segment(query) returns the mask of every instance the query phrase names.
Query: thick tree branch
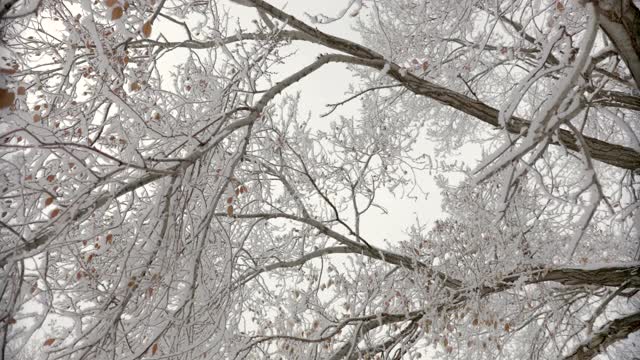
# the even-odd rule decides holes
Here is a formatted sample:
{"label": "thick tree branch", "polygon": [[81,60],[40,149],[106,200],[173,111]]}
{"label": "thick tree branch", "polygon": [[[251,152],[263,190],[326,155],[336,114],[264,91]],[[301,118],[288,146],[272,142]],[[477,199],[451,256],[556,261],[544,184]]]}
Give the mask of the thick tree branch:
{"label": "thick tree branch", "polygon": [[572,353],[564,357],[565,360],[585,360],[593,358],[600,353],[606,348],[616,342],[627,338],[630,334],[640,330],[640,311],[634,313],[621,318],[616,319],[610,322],[603,327],[575,349]]}
{"label": "thick tree branch", "polygon": [[[409,73],[405,73],[397,64],[390,64],[387,74],[402,84],[415,94],[425,96],[452,107],[496,128],[500,128],[499,117],[499,110],[477,100],[435,84]],[[633,170],[640,168],[640,153],[628,147],[609,143],[592,137],[584,136],[585,142],[593,159],[621,168]],[[569,149],[577,152],[581,150],[577,139],[572,132],[561,129],[558,133],[559,142],[554,142],[555,145],[562,145]],[[340,61],[347,63],[363,65],[382,70],[387,62],[383,60],[370,60],[346,56],[341,56]],[[515,134],[526,134],[531,124],[528,120],[513,116],[507,126],[509,132]]]}
{"label": "thick tree branch", "polygon": [[[303,22],[261,0],[243,0],[243,4],[261,9],[272,16],[316,39],[318,43],[333,49],[342,51],[353,56],[339,55],[333,55],[335,61],[362,65],[381,70],[388,64],[390,69],[386,73],[402,84],[415,94],[428,97],[448,106],[452,107],[496,128],[500,128],[499,115],[499,110],[480,101],[438,85],[405,71],[399,65],[386,61],[383,56],[363,46],[338,37],[326,34],[307,25]],[[640,169],[640,154],[631,148],[584,136],[589,152],[594,159],[618,167],[631,170]],[[565,130],[558,130],[558,142],[554,142],[555,145],[560,145],[577,152],[581,150],[578,141],[572,132]],[[507,125],[507,129],[510,133],[519,134],[525,133],[532,123],[524,119],[513,116]]]}
{"label": "thick tree branch", "polygon": [[640,111],[640,97],[631,95],[621,92],[617,91],[605,90],[601,90],[596,93],[591,100],[594,104],[602,106],[606,106],[623,108],[636,111]]}
{"label": "thick tree branch", "polygon": [[[520,270],[504,277],[496,285],[473,289],[483,295],[499,292],[512,287],[514,283],[524,277],[527,284],[532,284],[546,282],[557,282],[567,286],[589,285],[619,287],[625,284],[630,288],[640,288],[640,261],[631,263],[611,265],[575,267],[551,267],[542,265]],[[453,290],[470,291],[462,289],[463,282],[448,275],[434,270],[426,264],[412,257],[365,245],[355,241],[333,230],[318,220],[286,214],[270,213],[261,213],[257,214],[238,214],[233,217],[240,219],[287,219],[309,225],[347,247],[335,247],[336,252],[357,254],[376,259],[411,270],[423,271],[430,277],[438,278],[443,281],[444,285]],[[227,213],[216,213],[216,216],[226,217]],[[322,255],[319,251],[314,257]],[[294,260],[285,264],[298,262]]]}
{"label": "thick tree branch", "polygon": [[312,27],[292,16],[280,10],[266,2],[261,0],[242,0],[243,5],[255,7],[262,10],[266,13],[279,20],[284,22],[288,25],[293,27],[314,38],[319,43],[337,50],[356,56],[368,59],[383,59],[382,55],[366,47],[348,40],[324,33],[316,28]]}
{"label": "thick tree branch", "polygon": [[620,55],[626,64],[630,71],[639,90],[640,88],[640,11],[634,4],[632,0],[602,0],[594,2],[599,16],[599,24],[618,50]]}

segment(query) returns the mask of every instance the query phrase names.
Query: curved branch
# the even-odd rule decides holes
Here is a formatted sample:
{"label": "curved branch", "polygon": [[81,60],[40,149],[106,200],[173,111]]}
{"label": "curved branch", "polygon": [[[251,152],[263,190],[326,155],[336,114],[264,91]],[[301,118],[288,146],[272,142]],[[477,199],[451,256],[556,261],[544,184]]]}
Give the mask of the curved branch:
{"label": "curved branch", "polygon": [[274,263],[260,267],[250,274],[242,276],[237,282],[240,284],[247,282],[262,273],[281,268],[289,268],[303,265],[309,260],[331,254],[337,254],[354,253],[353,249],[347,246],[334,246],[332,247],[322,248],[304,255],[295,260],[285,261]]}

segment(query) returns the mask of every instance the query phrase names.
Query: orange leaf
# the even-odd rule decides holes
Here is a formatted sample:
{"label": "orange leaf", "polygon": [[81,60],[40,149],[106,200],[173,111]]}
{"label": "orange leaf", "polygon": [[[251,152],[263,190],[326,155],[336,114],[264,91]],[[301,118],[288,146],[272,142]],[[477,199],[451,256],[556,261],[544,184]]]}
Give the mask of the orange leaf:
{"label": "orange leaf", "polygon": [[115,5],[116,4],[118,0],[105,0],[105,4],[107,7],[111,7]]}
{"label": "orange leaf", "polygon": [[54,198],[52,197],[48,197],[45,201],[45,206],[48,206],[52,204],[54,200]]}
{"label": "orange leaf", "polygon": [[234,213],[233,208],[232,206],[228,206],[226,210],[229,217],[233,217]]}
{"label": "orange leaf", "polygon": [[146,21],[148,22],[145,22],[142,28],[142,32],[145,38],[146,38],[150,37],[152,30],[152,25],[150,21]]}
{"label": "orange leaf", "polygon": [[59,209],[55,209],[50,213],[50,217],[53,218],[54,218],[59,214],[60,210]]}
{"label": "orange leaf", "polygon": [[25,95],[26,93],[26,88],[23,86],[21,86],[17,88],[17,94],[20,95]]}
{"label": "orange leaf", "polygon": [[141,89],[141,87],[138,82],[135,82],[131,83],[130,87],[131,91],[137,91]]}
{"label": "orange leaf", "polygon": [[151,350],[152,350],[152,355],[155,355],[158,349],[158,344],[156,343],[154,343]]}
{"label": "orange leaf", "polygon": [[55,341],[55,339],[54,338],[50,338],[46,340],[43,345],[46,346],[51,346]]}
{"label": "orange leaf", "polygon": [[111,19],[114,20],[120,19],[123,15],[123,9],[120,7],[116,7],[112,10],[112,14]]}
{"label": "orange leaf", "polygon": [[106,237],[106,242],[109,244],[111,244],[113,240],[113,236],[112,234],[108,234]]}

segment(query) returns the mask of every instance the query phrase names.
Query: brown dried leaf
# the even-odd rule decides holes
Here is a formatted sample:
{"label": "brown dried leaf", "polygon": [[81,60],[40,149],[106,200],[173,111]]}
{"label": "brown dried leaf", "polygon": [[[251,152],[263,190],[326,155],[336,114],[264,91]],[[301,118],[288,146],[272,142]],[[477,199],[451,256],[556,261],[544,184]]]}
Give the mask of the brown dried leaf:
{"label": "brown dried leaf", "polygon": [[14,102],[15,98],[15,94],[14,93],[9,91],[8,89],[0,88],[0,109],[5,108],[11,106]]}
{"label": "brown dried leaf", "polygon": [[142,32],[145,38],[151,37],[150,36],[152,32],[152,25],[150,21],[146,21],[148,22],[145,22],[142,28]]}
{"label": "brown dried leaf", "polygon": [[120,19],[123,15],[124,12],[122,8],[120,7],[116,7],[112,10],[112,14],[111,19],[114,20]]}

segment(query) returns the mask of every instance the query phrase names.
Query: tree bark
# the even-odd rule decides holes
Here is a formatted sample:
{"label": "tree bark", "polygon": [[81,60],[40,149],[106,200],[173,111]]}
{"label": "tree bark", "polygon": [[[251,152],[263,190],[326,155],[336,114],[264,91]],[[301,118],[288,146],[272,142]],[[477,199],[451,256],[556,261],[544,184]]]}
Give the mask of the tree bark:
{"label": "tree bark", "polygon": [[631,0],[602,0],[594,2],[599,16],[599,25],[613,43],[632,74],[636,86],[640,91],[640,10],[635,6]]}
{"label": "tree bark", "polygon": [[566,360],[585,360],[590,359],[602,352],[605,348],[618,341],[625,339],[630,334],[640,330],[640,311],[624,317],[616,319],[610,322],[577,347],[572,353],[563,358]]}
{"label": "tree bark", "polygon": [[[496,128],[502,127],[499,121],[499,110],[489,105],[460,93],[456,92],[404,71],[396,64],[387,62],[383,56],[368,48],[345,39],[324,33],[317,29],[276,8],[262,0],[243,0],[244,5],[258,8],[298,30],[317,40],[315,42],[353,56],[343,56],[339,61],[368,66],[381,70],[386,64],[390,64],[388,74],[415,94],[428,97],[448,106],[452,107]],[[563,146],[573,151],[586,151],[594,159],[616,167],[632,170],[640,169],[640,153],[628,147],[610,143],[591,137],[583,136],[588,149],[581,149],[575,135],[568,130],[558,130],[558,141],[553,144]],[[631,68],[637,64],[638,68],[638,79],[640,79],[640,61],[637,56],[640,52],[633,52],[634,49],[640,49],[640,31],[623,28],[624,31],[615,27],[614,35],[619,37],[618,42],[624,47],[619,51],[626,54]],[[512,117],[507,125],[507,131],[516,134],[522,134],[529,128],[530,122],[524,119]],[[635,10],[630,19],[625,18],[624,24],[640,24],[640,17],[635,6],[629,5]],[[638,34],[637,38],[632,38],[632,34]],[[602,1],[598,10],[604,6]]]}

